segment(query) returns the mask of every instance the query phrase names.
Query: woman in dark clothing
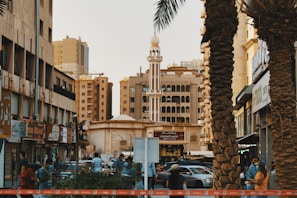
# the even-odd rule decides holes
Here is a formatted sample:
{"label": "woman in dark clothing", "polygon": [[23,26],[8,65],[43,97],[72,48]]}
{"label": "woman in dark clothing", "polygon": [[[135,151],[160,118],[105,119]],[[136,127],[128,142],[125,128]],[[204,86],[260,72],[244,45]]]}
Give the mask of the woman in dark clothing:
{"label": "woman in dark clothing", "polygon": [[[171,166],[171,173],[169,177],[169,184],[168,186],[170,190],[183,190],[183,186],[187,184],[186,183],[184,178],[181,174],[180,176],[180,168],[178,164],[175,164]],[[184,198],[184,196],[170,196],[170,198]]]}

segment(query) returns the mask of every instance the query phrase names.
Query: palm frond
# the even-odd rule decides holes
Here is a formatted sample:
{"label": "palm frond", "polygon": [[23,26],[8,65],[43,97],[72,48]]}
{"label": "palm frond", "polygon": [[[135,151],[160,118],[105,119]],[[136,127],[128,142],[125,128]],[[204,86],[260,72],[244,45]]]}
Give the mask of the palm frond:
{"label": "palm frond", "polygon": [[157,5],[157,10],[155,14],[154,15],[154,25],[159,32],[161,29],[165,29],[171,22],[176,15],[180,6],[184,4],[187,1],[185,0],[161,0],[156,3]]}
{"label": "palm frond", "polygon": [[2,16],[4,13],[6,9],[7,5],[6,0],[0,0],[0,15]]}

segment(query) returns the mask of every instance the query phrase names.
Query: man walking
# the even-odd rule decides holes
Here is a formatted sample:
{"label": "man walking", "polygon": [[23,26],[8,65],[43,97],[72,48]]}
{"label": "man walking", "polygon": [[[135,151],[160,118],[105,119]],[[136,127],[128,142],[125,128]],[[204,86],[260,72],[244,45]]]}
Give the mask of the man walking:
{"label": "man walking", "polygon": [[[39,185],[38,189],[40,190],[49,189],[51,188],[50,183],[51,175],[49,170],[49,166],[52,165],[53,162],[52,159],[47,159],[45,164],[44,167],[40,168],[37,172],[37,177],[39,181]],[[39,198],[48,198],[51,196],[49,195],[40,195]]]}
{"label": "man walking", "polygon": [[94,155],[93,162],[93,171],[94,173],[98,173],[102,171],[102,160],[99,155],[100,154],[96,152]]}

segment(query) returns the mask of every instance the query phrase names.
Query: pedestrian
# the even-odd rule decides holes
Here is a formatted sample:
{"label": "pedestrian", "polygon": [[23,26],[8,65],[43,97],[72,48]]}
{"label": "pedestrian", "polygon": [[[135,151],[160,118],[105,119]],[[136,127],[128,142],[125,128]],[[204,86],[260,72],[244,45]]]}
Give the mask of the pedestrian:
{"label": "pedestrian", "polygon": [[[186,183],[185,179],[180,173],[180,168],[178,164],[173,164],[171,167],[171,171],[168,182],[168,186],[170,190],[179,190],[186,189]],[[184,196],[183,195],[179,196],[174,195],[170,195],[170,198],[184,198]]]}
{"label": "pedestrian", "polygon": [[[147,177],[148,181],[147,179],[148,185],[148,190],[152,189],[153,191],[154,187],[154,183],[156,175],[156,171],[155,164],[153,163],[148,163],[147,166],[147,173],[148,179]],[[144,165],[142,165],[142,172],[144,172]],[[144,173],[143,175],[143,183],[144,181]]]}
{"label": "pedestrian", "polygon": [[275,164],[273,160],[271,163],[270,171],[269,172],[269,176],[268,189],[271,190],[277,190],[278,188],[277,184],[277,180],[275,168]]}
{"label": "pedestrian", "polygon": [[115,171],[116,175],[120,176],[122,171],[124,167],[124,162],[125,162],[124,158],[124,154],[121,153],[119,156],[119,158],[115,161],[114,162],[112,166],[112,167]]}
{"label": "pedestrian", "polygon": [[94,153],[93,164],[93,171],[94,173],[98,173],[102,171],[102,159],[100,157],[99,153],[95,152],[97,153]]}
{"label": "pedestrian", "polygon": [[17,177],[18,175],[17,183],[17,187],[20,187],[20,175],[23,169],[25,169],[25,166],[28,165],[28,160],[27,160],[25,151],[20,151],[19,153],[19,157],[20,161],[19,165],[17,169]]}
{"label": "pedestrian", "polygon": [[[49,167],[53,163],[52,159],[48,158],[45,163],[44,167],[39,168],[37,172],[37,177],[39,182],[38,189],[40,190],[49,189],[51,188],[50,183],[51,176],[50,172]],[[39,198],[50,198],[50,195],[40,195]]]}
{"label": "pedestrian", "polygon": [[136,170],[132,162],[133,162],[133,158],[130,156],[128,157],[127,157],[126,161],[124,162],[126,162],[123,170],[122,171],[122,176],[124,179],[125,180],[130,184],[130,189],[134,189],[134,186],[136,174]]}
{"label": "pedestrian", "polygon": [[247,191],[248,190],[255,190],[253,181],[256,174],[258,170],[257,164],[259,161],[259,157],[255,156],[254,155],[251,159],[251,163],[246,173],[246,180],[245,182]]}
{"label": "pedestrian", "polygon": [[[24,164],[23,162],[22,167],[20,175],[20,189],[34,189],[37,187],[35,186],[36,176],[34,170],[30,167],[29,166],[28,161],[24,161]],[[21,195],[22,198],[33,198],[33,195]]]}
{"label": "pedestrian", "polygon": [[[267,190],[267,187],[269,179],[269,175],[265,167],[265,162],[261,160],[260,162],[259,160],[259,165],[258,170],[254,178],[253,182],[255,185],[255,190]],[[268,196],[256,196],[256,198],[265,198]]]}
{"label": "pedestrian", "polygon": [[[142,190],[144,189],[143,180],[142,174],[143,174],[142,168],[142,164],[140,163],[136,163],[135,166],[135,189],[138,190]],[[137,198],[142,198],[145,196],[139,195],[138,194]]]}

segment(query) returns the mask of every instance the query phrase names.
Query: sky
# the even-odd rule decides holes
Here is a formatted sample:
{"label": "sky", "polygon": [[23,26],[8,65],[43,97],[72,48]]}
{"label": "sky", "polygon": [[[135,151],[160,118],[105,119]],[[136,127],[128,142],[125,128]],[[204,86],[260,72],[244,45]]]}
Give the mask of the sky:
{"label": "sky", "polygon": [[[154,34],[153,18],[156,11],[156,4],[157,0],[53,0],[53,41],[65,39],[67,35],[71,38],[75,38],[87,43],[89,48],[89,73],[102,73],[109,78],[109,82],[113,82],[113,117],[120,115],[120,82],[124,77],[135,76],[140,70],[144,72],[149,68],[149,64],[146,59],[149,53],[150,43],[151,39]],[[200,43],[201,39],[200,30],[203,26],[203,21],[200,17],[203,7],[203,2],[200,0],[187,0],[185,4],[179,9],[178,13],[171,23],[167,28],[156,33],[160,41],[161,55],[164,59],[161,63],[161,69],[165,69],[169,65],[173,63],[179,64],[182,61],[190,61],[194,59],[202,59],[202,55],[200,52]]]}

